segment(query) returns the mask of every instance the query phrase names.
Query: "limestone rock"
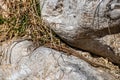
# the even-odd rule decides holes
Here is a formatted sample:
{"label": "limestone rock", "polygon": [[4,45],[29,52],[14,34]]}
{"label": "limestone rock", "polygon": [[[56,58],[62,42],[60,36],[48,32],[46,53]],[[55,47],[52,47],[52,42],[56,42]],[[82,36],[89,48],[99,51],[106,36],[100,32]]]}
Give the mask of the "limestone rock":
{"label": "limestone rock", "polygon": [[[68,56],[61,52],[56,51],[52,49],[44,47],[40,47],[36,49],[34,49],[31,42],[26,40],[21,42],[16,43],[16,42],[11,44],[7,49],[8,50],[4,52],[5,56],[4,55],[3,57],[4,61],[0,66],[0,80],[115,80],[114,77],[106,72],[103,71],[95,68],[91,66],[87,63],[84,61],[73,56]],[[4,59],[4,57],[6,57],[6,59]],[[4,47],[3,50],[5,50]]]}
{"label": "limestone rock", "polygon": [[[118,0],[40,0],[41,10],[42,17],[43,19],[50,28],[59,36],[67,43],[72,46],[77,48],[82,49],[100,56],[107,58],[114,63],[119,64],[120,64],[120,56],[117,56],[115,52],[118,50],[118,47],[115,48],[111,47],[110,48],[111,44],[109,45],[101,40],[105,37],[111,34],[116,34],[120,33],[120,11],[120,7],[114,8],[120,4]],[[111,10],[112,7],[112,12]],[[117,5],[114,5],[115,4]]]}

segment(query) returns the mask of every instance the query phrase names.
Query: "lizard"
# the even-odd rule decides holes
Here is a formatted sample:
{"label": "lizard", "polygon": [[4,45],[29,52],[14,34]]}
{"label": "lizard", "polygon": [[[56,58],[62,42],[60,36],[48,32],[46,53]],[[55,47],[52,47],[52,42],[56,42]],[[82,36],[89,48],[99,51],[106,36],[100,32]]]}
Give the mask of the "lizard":
{"label": "lizard", "polygon": [[90,60],[82,55],[80,55],[80,53],[76,51],[75,50],[68,47],[57,45],[52,45],[48,43],[44,45],[46,46],[45,47],[51,48],[56,50],[61,51],[68,55],[68,56],[72,55],[81,59],[85,61],[91,65],[95,67],[100,67],[108,69],[111,69],[109,67],[95,62],[91,60]]}

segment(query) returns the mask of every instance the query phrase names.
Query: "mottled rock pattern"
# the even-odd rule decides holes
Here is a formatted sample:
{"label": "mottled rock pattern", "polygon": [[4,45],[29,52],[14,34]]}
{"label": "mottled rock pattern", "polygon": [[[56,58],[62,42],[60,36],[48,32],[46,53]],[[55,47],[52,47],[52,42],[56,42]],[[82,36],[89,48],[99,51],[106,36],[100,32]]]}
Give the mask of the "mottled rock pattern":
{"label": "mottled rock pattern", "polygon": [[[2,65],[0,65],[0,80],[115,80],[114,77],[106,72],[103,71],[95,68],[91,66],[87,63],[82,60],[77,58],[73,56],[68,56],[61,52],[56,51],[52,49],[43,47],[40,47],[36,49],[32,46],[32,42],[26,40],[21,42],[16,43],[16,42],[11,44],[7,49],[7,52],[5,51],[4,54],[9,57],[7,57],[7,58],[6,61],[2,62]],[[4,47],[3,50],[3,51],[6,50]],[[11,59],[11,61],[9,60],[7,60],[7,59]],[[14,48],[13,46],[14,44]],[[5,57],[4,55],[3,57]]]}
{"label": "mottled rock pattern", "polygon": [[41,10],[42,17],[43,19],[50,28],[53,29],[54,32],[62,38],[65,42],[74,47],[82,49],[95,54],[101,56],[108,58],[111,61],[117,64],[120,64],[120,56],[118,56],[116,55],[114,50],[118,50],[111,47],[104,42],[103,42],[102,38],[105,37],[107,36],[105,35],[116,34],[120,33],[120,11],[120,6],[119,8],[120,2],[117,0],[40,0]]}

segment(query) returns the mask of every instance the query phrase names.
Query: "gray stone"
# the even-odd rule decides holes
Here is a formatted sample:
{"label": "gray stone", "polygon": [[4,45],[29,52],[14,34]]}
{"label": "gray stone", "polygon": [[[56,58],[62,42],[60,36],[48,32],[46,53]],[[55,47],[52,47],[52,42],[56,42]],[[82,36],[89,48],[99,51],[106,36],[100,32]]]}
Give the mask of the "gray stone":
{"label": "gray stone", "polygon": [[[8,51],[6,52],[5,50],[4,54],[9,57],[7,57],[6,62],[5,59],[1,66],[0,67],[0,80],[115,80],[113,76],[99,69],[94,68],[84,61],[73,56],[68,56],[61,52],[56,51],[52,49],[44,47],[40,47],[36,49],[33,48],[31,41],[22,41],[22,42],[15,43],[17,42],[11,44],[7,49]],[[9,60],[9,63],[7,59],[12,59],[11,60],[11,61]],[[14,44],[14,48],[13,46]],[[3,57],[5,57],[4,55]],[[12,56],[9,56],[10,55]]]}
{"label": "gray stone", "polygon": [[[106,37],[106,35],[115,34],[116,34],[120,33],[120,20],[119,16],[120,16],[119,12],[120,8],[119,7],[115,8],[114,8],[113,4],[119,5],[117,4],[119,4],[118,0],[40,0],[41,10],[42,17],[43,19],[50,28],[67,43],[72,46],[95,54],[107,58],[114,63],[119,64],[120,64],[120,56],[117,56],[114,50],[116,50],[116,48],[109,47],[112,45],[107,45],[107,43],[104,43],[102,39],[104,37]],[[111,20],[112,17],[115,20]],[[114,9],[112,10],[112,12],[110,8]],[[117,49],[118,51],[118,48]]]}
{"label": "gray stone", "polygon": [[120,9],[115,9],[110,12],[109,13],[111,19],[119,19],[120,17]]}

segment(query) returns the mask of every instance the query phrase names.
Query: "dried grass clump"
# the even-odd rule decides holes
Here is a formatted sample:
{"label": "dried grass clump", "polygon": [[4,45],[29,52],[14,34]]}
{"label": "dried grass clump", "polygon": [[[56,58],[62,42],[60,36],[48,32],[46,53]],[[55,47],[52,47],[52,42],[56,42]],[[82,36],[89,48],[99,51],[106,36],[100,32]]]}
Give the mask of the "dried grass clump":
{"label": "dried grass clump", "polygon": [[[46,26],[45,25],[42,20],[41,17],[41,12],[39,2],[39,0],[3,0],[4,5],[8,6],[7,7],[7,11],[3,9],[2,8],[1,6],[0,10],[0,14],[1,12],[0,17],[0,42],[4,42],[4,41],[13,39],[14,38],[28,38],[32,40],[34,41],[32,42],[35,42],[37,46],[42,45],[46,43],[58,43],[60,42],[59,39],[55,38],[55,36],[51,30],[52,29],[50,29]],[[7,13],[6,15],[2,14],[3,12]]]}

